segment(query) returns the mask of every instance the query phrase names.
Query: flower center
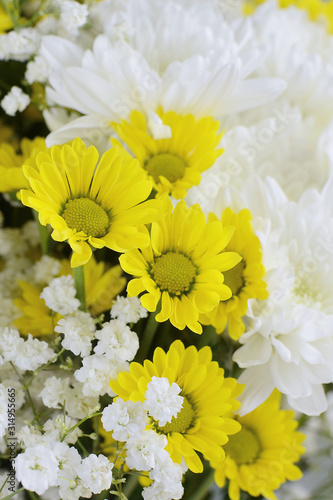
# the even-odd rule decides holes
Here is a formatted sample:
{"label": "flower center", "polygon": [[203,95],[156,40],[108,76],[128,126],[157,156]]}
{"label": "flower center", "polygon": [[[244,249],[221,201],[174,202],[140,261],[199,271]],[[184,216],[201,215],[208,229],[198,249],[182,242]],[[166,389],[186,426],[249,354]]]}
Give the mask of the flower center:
{"label": "flower center", "polygon": [[159,176],[163,176],[169,180],[172,183],[181,178],[182,178],[185,172],[186,165],[184,161],[180,158],[172,154],[166,153],[162,153],[154,156],[146,163],[144,167],[150,175],[154,178],[155,182],[159,182]]}
{"label": "flower center", "polygon": [[192,423],[195,415],[194,411],[191,405],[185,396],[184,396],[183,405],[181,409],[174,418],[172,417],[171,421],[162,427],[157,427],[158,430],[166,434],[167,433],[174,432],[185,433]]}
{"label": "flower center", "polygon": [[172,252],[167,252],[167,253],[157,258],[151,267],[151,273],[156,284],[157,284],[161,291],[166,291],[172,295],[180,295],[189,290],[190,287],[193,282],[196,275],[196,268],[189,258],[180,253]]}
{"label": "flower center", "polygon": [[69,228],[74,229],[78,232],[83,231],[88,236],[99,238],[104,236],[106,233],[110,222],[107,214],[103,208],[91,199],[87,198],[78,198],[73,200],[69,200],[66,204],[64,212],[62,214],[63,219],[65,220]]}
{"label": "flower center", "polygon": [[243,274],[245,267],[245,263],[242,259],[235,267],[229,270],[223,272],[224,278],[224,284],[230,288],[232,292],[232,295],[236,295],[240,292],[244,285],[244,278]]}
{"label": "flower center", "polygon": [[237,434],[229,436],[229,441],[224,447],[226,454],[230,456],[238,465],[245,464],[249,464],[255,461],[259,454],[261,449],[260,443],[256,435],[248,428],[243,427]]}

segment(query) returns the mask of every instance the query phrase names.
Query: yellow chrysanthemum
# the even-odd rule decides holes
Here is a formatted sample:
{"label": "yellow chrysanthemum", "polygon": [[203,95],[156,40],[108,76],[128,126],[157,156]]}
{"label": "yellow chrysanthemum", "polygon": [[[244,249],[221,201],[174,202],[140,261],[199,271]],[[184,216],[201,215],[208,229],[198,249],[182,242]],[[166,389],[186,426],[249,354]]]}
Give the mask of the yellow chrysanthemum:
{"label": "yellow chrysanthemum", "polygon": [[30,165],[24,165],[24,173],[30,183],[31,190],[21,190],[22,202],[39,212],[39,219],[42,225],[50,224],[53,229],[52,237],[57,241],[67,240],[73,251],[71,262],[73,268],[87,263],[93,253],[91,247],[98,248],[107,247],[118,252],[149,245],[148,230],[144,225],[159,217],[158,202],[155,200],[145,201],[152,190],[152,184],[143,173],[137,160],[124,161],[115,149],[106,151],[98,163],[99,155],[97,149],[91,145],[88,149],[78,137],[71,145],[53,146],[50,153],[38,153],[36,160],[36,168]]}
{"label": "yellow chrysanthemum", "polygon": [[174,326],[181,330],[187,326],[196,333],[202,333],[202,327],[198,321],[200,313],[210,312],[221,300],[228,300],[231,296],[231,289],[223,283],[223,272],[229,270],[242,259],[236,252],[221,252],[229,242],[234,230],[233,226],[222,227],[222,223],[218,220],[207,222],[204,214],[198,204],[187,209],[184,201],[179,202],[173,212],[171,200],[166,195],[163,200],[167,214],[162,220],[152,223],[150,244],[146,249],[130,251],[120,257],[120,263],[125,272],[138,277],[129,282],[127,290],[129,296],[136,296],[147,290],[141,297],[141,304],[149,311],[155,311],[160,302],[160,310],[155,319],[159,322],[163,322],[169,319]]}
{"label": "yellow chrysanthemum", "polygon": [[20,143],[21,154],[17,154],[12,144],[3,142],[5,143],[0,144],[0,192],[18,191],[20,189],[29,187],[29,183],[24,175],[22,166],[25,161],[34,161],[37,155],[41,151],[47,151],[45,144],[45,138],[37,137],[32,140],[25,138]]}
{"label": "yellow chrysanthemum", "polygon": [[[282,8],[286,8],[290,6],[294,6],[300,9],[306,10],[311,20],[324,19],[326,20],[328,32],[333,35],[333,0],[279,0],[279,6]],[[262,4],[266,0],[247,0],[244,5],[244,10],[245,14],[249,15],[253,13],[258,5]]]}
{"label": "yellow chrysanthemum", "polygon": [[236,417],[242,427],[239,433],[231,437],[225,448],[226,456],[224,461],[218,462],[212,461],[211,465],[215,468],[215,481],[222,488],[225,484],[226,478],[229,478],[229,496],[231,500],[240,500],[240,489],[255,497],[260,495],[271,500],[277,500],[274,491],[287,480],[297,480],[302,476],[302,472],[295,464],[306,450],[300,445],[306,436],[295,430],[298,425],[297,421],[293,420],[294,412],[290,410],[280,410],[280,403],[281,395],[275,390],[270,397],[261,405],[250,413],[242,417]]}
{"label": "yellow chrysanthemum", "polygon": [[222,333],[228,322],[228,332],[231,337],[236,340],[244,333],[245,327],[241,317],[246,315],[248,300],[254,298],[264,300],[268,295],[266,288],[266,283],[261,279],[265,273],[265,269],[262,263],[262,250],[260,242],[256,235],[254,234],[251,221],[252,217],[250,211],[246,209],[241,210],[237,215],[231,208],[227,208],[222,215],[222,225],[235,225],[235,231],[230,241],[226,247],[226,251],[233,251],[238,253],[243,259],[231,270],[224,272],[224,284],[228,286],[232,292],[232,297],[226,301],[221,301],[215,309],[210,313],[200,317],[201,322],[205,324],[212,324],[216,329],[217,333]]}
{"label": "yellow chrysanthemum", "polygon": [[[118,135],[126,144],[134,155],[139,161],[144,170],[154,182],[154,186],[158,194],[165,192],[170,193],[177,199],[184,198],[188,189],[194,185],[198,185],[201,178],[200,174],[212,166],[218,156],[222,153],[222,149],[215,149],[221,140],[222,134],[218,134],[219,122],[215,121],[210,117],[203,118],[197,121],[193,115],[182,116],[171,111],[165,113],[161,111],[158,113],[163,125],[170,128],[170,138],[155,139],[149,131],[144,115],[137,111],[133,111],[129,122],[123,120],[119,123],[112,124]],[[120,144],[116,141],[112,140],[113,144]]]}
{"label": "yellow chrysanthemum", "polygon": [[[126,284],[126,279],[121,277],[122,271],[119,265],[108,268],[104,262],[97,263],[93,255],[92,257],[84,267],[84,275],[86,306],[89,311],[96,316],[105,311],[111,309],[113,300],[124,288]],[[14,303],[24,314],[13,322],[22,334],[26,335],[30,333],[35,336],[51,335],[54,331],[54,327],[62,316],[58,314],[52,314],[52,312],[46,305],[44,300],[39,297],[44,286],[38,285],[33,285],[23,281],[19,281],[19,285],[21,289],[22,297],[14,299]],[[61,264],[61,268],[58,276],[72,274],[73,270],[70,266],[69,261],[65,260]]]}
{"label": "yellow chrysanthemum", "polygon": [[21,334],[26,335],[30,333],[34,336],[38,337],[52,334],[57,323],[62,317],[60,314],[52,312],[46,305],[44,300],[40,297],[43,287],[41,286],[33,285],[24,281],[19,281],[18,283],[21,290],[22,297],[14,299],[14,303],[18,309],[22,311],[23,315],[12,322],[17,327]]}
{"label": "yellow chrysanthemum", "polygon": [[0,6],[0,34],[1,34],[10,29],[14,26],[13,25],[9,15],[6,12],[2,6]]}
{"label": "yellow chrysanthemum", "polygon": [[[97,262],[93,256],[84,267],[84,274],[85,292],[86,306],[93,315],[97,316],[103,312],[111,309],[114,298],[123,290],[126,284],[126,279],[122,275],[121,267],[118,265],[108,268],[104,261]],[[68,261],[67,260],[62,262],[61,274],[64,275],[72,274],[72,270]]]}
{"label": "yellow chrysanthemum", "polygon": [[183,405],[179,413],[168,423],[164,427],[159,427],[157,422],[151,418],[149,426],[158,433],[166,435],[169,443],[166,448],[174,462],[180,463],[183,458],[189,468],[196,473],[202,472],[203,467],[197,451],[201,452],[206,460],[222,460],[224,456],[223,446],[228,442],[228,436],[238,432],[240,428],[239,423],[226,415],[239,407],[239,402],[235,399],[242,389],[234,378],[224,378],[224,370],[220,368],[217,362],[212,361],[212,350],[207,346],[198,351],[193,345],[185,349],[181,340],[176,340],[170,347],[167,353],[159,347],[155,350],[153,360],[145,360],[143,366],[135,362],[130,363],[129,372],[121,372],[115,381],[110,382],[111,389],[125,401],[144,401],[147,387],[153,376],[168,378],[170,384],[176,382],[181,389],[180,395],[184,398]]}
{"label": "yellow chrysanthemum", "polygon": [[2,142],[7,142],[12,140],[14,136],[14,130],[10,126],[6,124],[2,118],[0,118],[0,144],[4,143]]}

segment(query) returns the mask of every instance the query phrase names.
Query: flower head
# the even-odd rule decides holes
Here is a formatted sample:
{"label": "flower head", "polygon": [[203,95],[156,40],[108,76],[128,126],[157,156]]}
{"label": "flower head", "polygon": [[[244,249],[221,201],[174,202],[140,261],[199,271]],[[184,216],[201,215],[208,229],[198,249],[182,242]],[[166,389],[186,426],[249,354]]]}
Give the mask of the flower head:
{"label": "flower head", "polygon": [[149,383],[156,377],[166,377],[171,386],[175,382],[181,390],[180,395],[183,399],[182,409],[166,425],[160,426],[158,422],[151,417],[149,427],[159,434],[167,437],[168,443],[166,448],[174,462],[181,463],[182,457],[189,468],[195,472],[201,472],[203,467],[197,451],[201,452],[207,460],[222,460],[224,456],[223,446],[228,440],[228,435],[238,432],[240,425],[233,419],[227,417],[230,411],[238,408],[239,404],[234,398],[241,392],[235,379],[230,378],[224,379],[224,371],[216,362],[212,361],[212,353],[210,347],[205,347],[199,351],[193,346],[186,348],[181,341],[177,340],[171,346],[167,353],[159,347],[155,350],[153,361],[145,360],[143,366],[135,362],[130,363],[130,371],[120,373],[117,379],[110,382],[111,389],[124,400],[138,401],[145,402]]}
{"label": "flower head", "polygon": [[301,444],[305,436],[296,430],[298,424],[293,418],[295,412],[288,410],[279,410],[281,395],[276,390],[261,406],[245,416],[236,418],[242,427],[240,431],[231,437],[225,447],[226,457],[223,462],[212,462],[212,466],[216,469],[215,474],[215,480],[220,487],[224,486],[227,477],[229,481],[229,496],[231,500],[240,500],[240,490],[249,492],[253,496],[263,495],[267,499],[276,500],[273,490],[278,489],[285,480],[298,480],[301,476],[301,470],[293,464],[298,461],[301,455],[305,451]]}
{"label": "flower head", "polygon": [[236,340],[245,332],[245,326],[242,320],[242,316],[246,314],[248,306],[248,300],[254,298],[263,299],[267,298],[266,284],[262,279],[266,270],[262,264],[262,251],[260,241],[253,231],[251,221],[251,214],[248,209],[243,209],[237,214],[230,208],[226,208],[222,215],[222,225],[235,225],[235,231],[231,239],[226,248],[227,251],[234,251],[240,254],[242,259],[236,266],[229,270],[224,272],[224,284],[228,286],[232,292],[232,297],[226,301],[221,301],[213,311],[205,316],[200,318],[203,323],[212,324],[216,329],[218,333],[222,333],[228,322],[228,332],[231,337]]}
{"label": "flower head", "polygon": [[236,252],[223,252],[233,233],[233,226],[222,227],[221,222],[217,221],[206,222],[205,216],[199,206],[195,205],[187,209],[184,201],[179,202],[172,214],[172,205],[169,198],[163,198],[166,205],[167,215],[161,221],[152,224],[150,245],[146,249],[130,251],[120,257],[120,264],[125,271],[138,277],[130,282],[127,289],[129,296],[136,296],[142,292],[147,291],[141,298],[142,305],[149,311],[155,311],[160,301],[161,310],[156,317],[157,322],[163,322],[169,319],[175,327],[182,330],[187,326],[196,333],[202,333],[202,328],[198,321],[199,313],[206,313],[210,311],[222,300],[228,300],[231,296],[231,289],[223,283],[223,272],[230,269],[240,261],[241,257]]}
{"label": "flower head", "polygon": [[221,139],[222,134],[218,134],[219,122],[210,117],[202,118],[197,121],[193,115],[182,116],[172,111],[167,112],[159,111],[158,115],[153,114],[160,123],[152,121],[147,124],[144,115],[138,111],[132,111],[130,122],[123,120],[119,123],[112,124],[121,139],[126,143],[149,177],[154,183],[154,187],[159,194],[164,192],[171,193],[176,199],[185,198],[187,189],[200,183],[200,173],[208,169],[224,150],[216,149]]}
{"label": "flower head", "polygon": [[159,216],[155,200],[144,202],[151,192],[152,183],[146,179],[136,160],[123,161],[114,148],[104,154],[96,167],[99,155],[95,146],[87,148],[78,137],[71,146],[53,147],[50,153],[40,153],[36,159],[36,165],[26,164],[23,171],[30,183],[31,190],[21,190],[22,202],[38,211],[41,224],[50,224],[53,229],[52,237],[57,241],[67,240],[74,252],[71,261],[72,268],[82,265],[89,260],[92,254],[91,247],[100,248],[107,247],[118,252],[148,246],[149,240],[145,223],[149,223]]}

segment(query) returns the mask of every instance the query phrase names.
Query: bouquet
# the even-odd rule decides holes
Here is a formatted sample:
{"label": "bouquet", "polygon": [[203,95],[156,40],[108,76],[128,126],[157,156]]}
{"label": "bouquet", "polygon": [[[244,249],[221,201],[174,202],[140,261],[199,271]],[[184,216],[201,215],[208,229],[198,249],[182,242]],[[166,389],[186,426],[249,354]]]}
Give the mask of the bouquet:
{"label": "bouquet", "polygon": [[153,500],[327,500],[332,497],[333,381],[333,0],[0,0],[0,402],[0,498],[23,500],[136,499]]}

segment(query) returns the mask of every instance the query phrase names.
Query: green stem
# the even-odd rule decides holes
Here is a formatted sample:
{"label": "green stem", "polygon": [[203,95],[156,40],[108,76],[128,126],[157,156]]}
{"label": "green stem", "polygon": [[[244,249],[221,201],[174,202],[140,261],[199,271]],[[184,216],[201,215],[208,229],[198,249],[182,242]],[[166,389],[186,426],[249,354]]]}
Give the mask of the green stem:
{"label": "green stem", "polygon": [[42,427],[39,416],[34,405],[28,386],[25,383],[20,374],[17,370],[14,364],[10,361],[10,363],[13,369],[17,375],[19,380],[22,385],[22,386],[25,391],[34,415],[34,417],[39,426]]}
{"label": "green stem", "polygon": [[38,227],[41,239],[41,246],[43,255],[47,255],[48,254],[49,240],[50,234],[48,226],[44,226],[40,223],[37,211],[33,210],[33,215]]}
{"label": "green stem", "polygon": [[146,326],[142,338],[140,342],[140,347],[137,354],[136,361],[143,362],[147,357],[153,340],[157,329],[159,324],[156,320],[157,311],[154,313],[149,313],[148,322],[147,320]]}
{"label": "green stem", "polygon": [[124,486],[123,492],[127,498],[129,498],[136,488],[138,484],[138,476],[136,475],[131,475],[128,477],[127,475],[127,479],[126,482]]}
{"label": "green stem", "polygon": [[8,500],[19,493],[24,491],[26,489],[23,487],[14,492],[10,494],[3,498],[3,500]]}
{"label": "green stem", "polygon": [[85,293],[85,288],[84,271],[84,267],[83,265],[72,269],[73,273],[75,282],[76,292],[77,292],[76,296],[79,300],[81,304],[80,309],[84,311],[86,310]]}
{"label": "green stem", "polygon": [[72,431],[78,427],[87,420],[94,417],[102,415],[102,412],[97,412],[93,414],[87,416],[82,419],[69,429],[68,429],[66,433],[62,436],[61,441],[65,441],[64,440],[68,434],[69,435]]}
{"label": "green stem", "polygon": [[207,494],[214,479],[214,472],[212,469],[204,478],[200,483],[200,484],[194,493],[191,494],[191,500],[203,500]]}

